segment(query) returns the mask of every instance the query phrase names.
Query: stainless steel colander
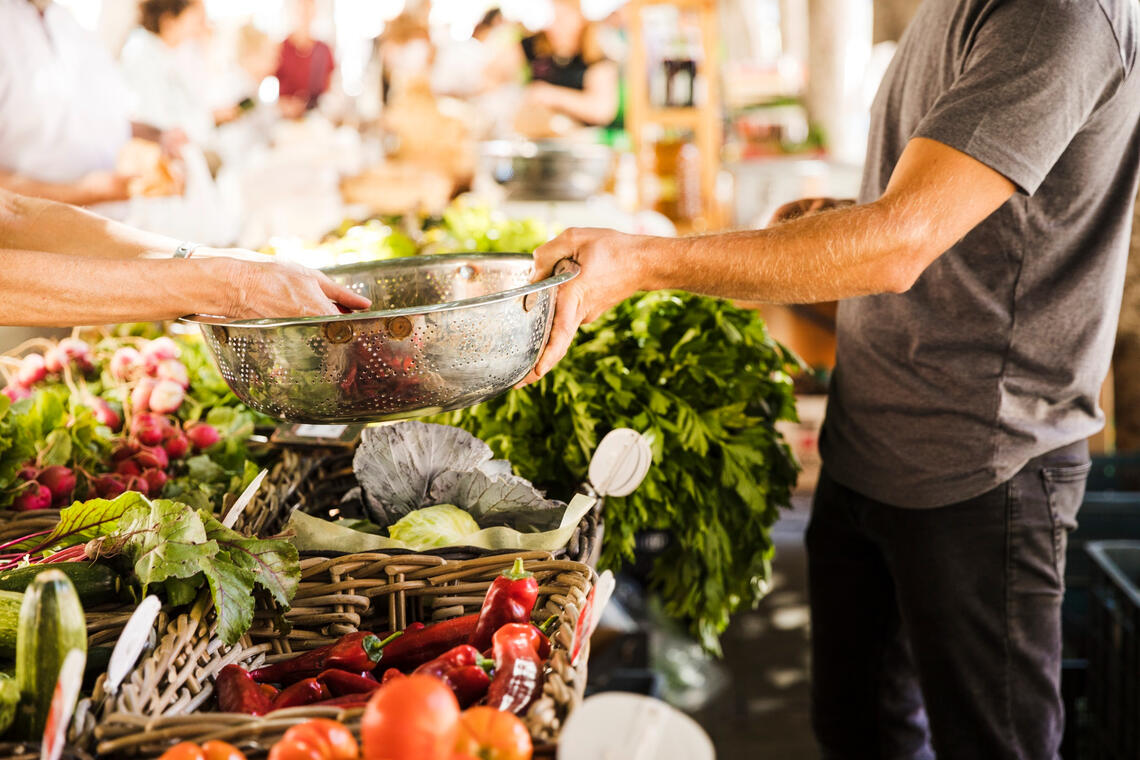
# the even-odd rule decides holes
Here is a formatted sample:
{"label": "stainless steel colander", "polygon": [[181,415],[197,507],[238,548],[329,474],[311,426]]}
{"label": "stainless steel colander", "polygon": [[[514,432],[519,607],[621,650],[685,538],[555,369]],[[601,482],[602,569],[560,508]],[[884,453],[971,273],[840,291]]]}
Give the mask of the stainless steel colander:
{"label": "stainless steel colander", "polygon": [[577,276],[577,264],[563,261],[554,275],[531,285],[532,257],[524,254],[448,254],[363,263],[324,270],[332,279],[371,299],[375,310],[337,316],[283,319],[235,320],[196,315],[184,319],[198,324],[227,384],[245,404],[267,415],[290,422],[321,423],[370,422],[414,417],[471,406],[507,390],[525,376],[536,362],[550,330],[557,286]]}

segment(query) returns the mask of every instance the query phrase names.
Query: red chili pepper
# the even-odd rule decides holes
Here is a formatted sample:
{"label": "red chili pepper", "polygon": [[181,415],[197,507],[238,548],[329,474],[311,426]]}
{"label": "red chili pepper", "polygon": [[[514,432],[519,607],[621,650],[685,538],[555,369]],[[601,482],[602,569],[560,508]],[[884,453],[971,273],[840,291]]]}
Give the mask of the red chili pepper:
{"label": "red chili pepper", "polygon": [[261,690],[271,701],[281,692],[278,688],[270,684],[259,684]]}
{"label": "red chili pepper", "polygon": [[491,683],[491,678],[484,667],[477,665],[471,665],[452,670],[445,674],[444,680],[453,691],[461,708],[465,709],[479,701],[487,693]]}
{"label": "red chili pepper", "polygon": [[389,668],[383,675],[381,679],[381,685],[388,683],[393,680],[406,677],[406,675],[397,668]]}
{"label": "red chili pepper", "polygon": [[507,624],[498,630],[493,637],[495,676],[488,690],[487,704],[501,711],[522,714],[542,692],[544,658],[540,657],[533,644],[534,639],[533,626],[529,624]]}
{"label": "red chili pepper", "polygon": [[328,688],[315,678],[305,678],[282,690],[273,701],[271,710],[276,710],[309,705],[333,696]]}
{"label": "red chili pepper", "polygon": [[413,675],[428,675],[438,678],[443,678],[447,672],[463,667],[480,664],[484,659],[481,653],[474,646],[463,644],[453,648],[436,658],[420,665],[413,671]]}
{"label": "red chili pepper", "polygon": [[259,685],[244,668],[237,665],[229,665],[221,669],[215,679],[215,689],[217,693],[219,710],[223,712],[238,712],[253,715],[264,715],[271,710],[271,701],[261,689]]}
{"label": "red chili pepper", "polygon": [[357,674],[335,669],[331,669],[322,672],[316,679],[326,686],[333,696],[341,696],[349,694],[356,694],[369,693],[379,688],[381,684],[369,673]]}
{"label": "red chili pepper", "polygon": [[437,657],[458,645],[466,644],[474,631],[479,618],[476,613],[433,624],[412,632],[411,625],[400,638],[393,641],[385,649],[383,662],[385,666],[409,670]]}
{"label": "red chili pepper", "polygon": [[362,694],[349,694],[322,700],[308,705],[311,707],[339,707],[343,709],[349,709],[366,706],[373,693],[364,693]]}
{"label": "red chili pepper", "polygon": [[333,668],[357,672],[373,669],[384,655],[386,646],[402,635],[396,633],[383,640],[370,632],[357,632],[344,636],[334,644],[310,650],[291,659],[266,666],[253,671],[251,675],[258,682],[291,684],[306,678],[315,677],[325,670]]}
{"label": "red chili pepper", "polygon": [[480,611],[477,625],[468,643],[483,652],[491,646],[493,636],[502,626],[512,623],[529,623],[538,595],[538,584],[533,574],[525,570],[523,560],[517,557],[512,567],[496,577],[487,593]]}

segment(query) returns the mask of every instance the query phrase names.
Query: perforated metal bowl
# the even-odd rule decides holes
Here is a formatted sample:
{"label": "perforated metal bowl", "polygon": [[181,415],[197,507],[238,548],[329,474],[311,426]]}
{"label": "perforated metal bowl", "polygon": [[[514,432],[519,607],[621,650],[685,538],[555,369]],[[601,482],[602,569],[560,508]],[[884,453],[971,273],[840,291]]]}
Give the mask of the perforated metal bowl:
{"label": "perforated metal bowl", "polygon": [[563,261],[553,277],[531,284],[532,258],[524,254],[449,254],[364,263],[324,270],[332,279],[371,299],[375,310],[337,316],[284,319],[230,320],[193,314],[184,321],[198,324],[227,384],[245,404],[267,415],[284,421],[316,424],[378,421],[416,417],[474,405],[511,388],[532,369],[549,334],[557,286],[577,276],[577,264]]}

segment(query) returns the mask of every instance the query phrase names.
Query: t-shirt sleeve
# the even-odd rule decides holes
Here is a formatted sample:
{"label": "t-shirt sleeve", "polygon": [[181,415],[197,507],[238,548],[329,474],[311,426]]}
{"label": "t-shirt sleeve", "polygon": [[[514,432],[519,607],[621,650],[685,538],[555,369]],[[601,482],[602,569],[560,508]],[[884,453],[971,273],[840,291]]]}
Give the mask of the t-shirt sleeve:
{"label": "t-shirt sleeve", "polygon": [[1123,78],[1122,62],[1112,29],[1097,3],[1068,0],[1013,0],[1000,4],[983,19],[961,61],[958,76],[921,121],[913,136],[936,140],[972,156],[1012,180],[1024,194],[1032,195],[1096,108],[1119,86]]}

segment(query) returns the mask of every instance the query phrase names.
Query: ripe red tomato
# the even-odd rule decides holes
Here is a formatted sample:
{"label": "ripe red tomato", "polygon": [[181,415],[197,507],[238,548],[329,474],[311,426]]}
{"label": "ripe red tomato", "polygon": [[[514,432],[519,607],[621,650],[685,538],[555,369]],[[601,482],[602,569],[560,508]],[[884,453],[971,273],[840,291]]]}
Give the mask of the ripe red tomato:
{"label": "ripe red tomato", "polygon": [[327,760],[319,747],[315,747],[297,740],[284,738],[272,746],[267,760]]}
{"label": "ripe red tomato", "polygon": [[531,760],[533,748],[529,732],[520,719],[513,714],[487,706],[478,706],[466,710],[461,716],[455,752],[473,755],[484,760]]}
{"label": "ripe red tomato", "polygon": [[202,750],[198,745],[191,742],[183,742],[175,745],[162,754],[159,760],[206,760]]}
{"label": "ripe red tomato", "polygon": [[205,760],[246,760],[244,754],[234,746],[225,742],[217,740],[211,740],[201,744],[201,749],[204,755]]}
{"label": "ripe red tomato", "polygon": [[359,745],[349,729],[337,721],[329,719],[313,719],[292,727],[284,733],[283,741],[293,741],[319,750],[322,760],[356,760],[359,756]]}
{"label": "ripe red tomato", "polygon": [[457,700],[451,690],[441,680],[428,676],[413,676],[393,680],[379,688],[368,703],[362,720],[363,760],[450,760],[455,746],[460,712]]}

